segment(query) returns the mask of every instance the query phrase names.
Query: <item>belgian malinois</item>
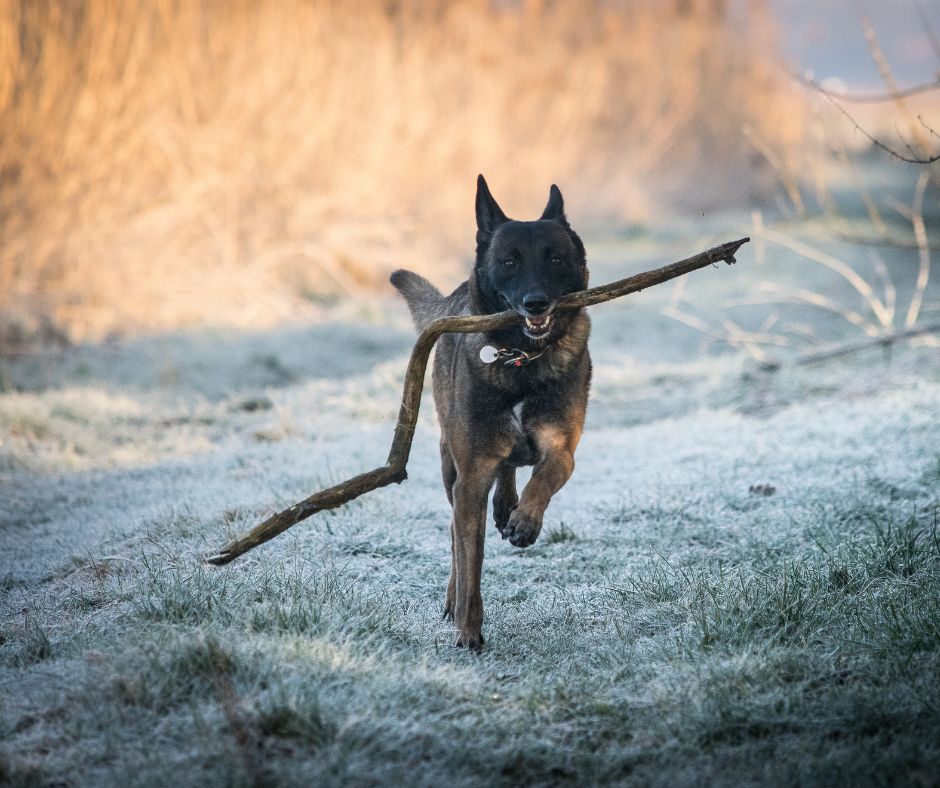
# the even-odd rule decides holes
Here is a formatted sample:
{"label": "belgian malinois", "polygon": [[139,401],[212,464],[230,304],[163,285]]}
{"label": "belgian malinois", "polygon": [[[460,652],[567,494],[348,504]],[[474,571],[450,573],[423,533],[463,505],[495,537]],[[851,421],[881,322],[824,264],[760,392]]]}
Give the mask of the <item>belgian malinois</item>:
{"label": "belgian malinois", "polygon": [[[586,288],[588,276],[584,246],[566,219],[561,191],[552,184],[547,205],[538,221],[510,220],[495,202],[482,175],[478,177],[476,200],[476,262],[469,278],[447,297],[420,275],[402,269],[392,273],[391,283],[403,294],[419,331],[443,315],[492,314],[511,308],[520,316],[517,325],[484,334],[445,334],[439,339],[433,366],[433,391],[442,433],[440,444],[444,487],[452,509],[452,565],[443,614],[455,620],[458,631],[456,645],[479,650],[483,645],[481,579],[488,494],[495,480],[493,504],[496,529],[516,547],[527,547],[536,542],[550,498],[566,483],[574,468],[574,453],[583,429],[592,365],[587,348],[590,322],[584,311],[555,311],[555,305],[563,295]],[[534,465],[532,476],[519,497],[516,487],[516,467]]]}

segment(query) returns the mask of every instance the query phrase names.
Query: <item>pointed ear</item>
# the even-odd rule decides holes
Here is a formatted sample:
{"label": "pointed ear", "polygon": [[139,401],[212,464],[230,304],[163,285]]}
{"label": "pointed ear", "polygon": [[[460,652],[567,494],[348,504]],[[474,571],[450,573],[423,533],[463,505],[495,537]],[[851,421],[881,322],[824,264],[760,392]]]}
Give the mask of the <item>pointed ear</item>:
{"label": "pointed ear", "polygon": [[508,221],[508,217],[503,212],[492,196],[482,174],[478,176],[476,198],[476,216],[478,232],[486,236],[490,234],[500,225]]}
{"label": "pointed ear", "polygon": [[564,207],[564,203],[562,195],[558,187],[554,184],[552,184],[548,201],[540,220],[558,220],[565,221]]}

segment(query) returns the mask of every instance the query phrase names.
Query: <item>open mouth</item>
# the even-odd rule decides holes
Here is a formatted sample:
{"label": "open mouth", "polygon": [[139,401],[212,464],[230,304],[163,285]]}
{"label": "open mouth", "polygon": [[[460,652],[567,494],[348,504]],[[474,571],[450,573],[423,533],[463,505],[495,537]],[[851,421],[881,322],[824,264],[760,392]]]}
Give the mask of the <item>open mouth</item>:
{"label": "open mouth", "polygon": [[523,331],[527,336],[533,339],[541,339],[547,336],[551,328],[552,317],[549,315],[534,317],[525,317]]}

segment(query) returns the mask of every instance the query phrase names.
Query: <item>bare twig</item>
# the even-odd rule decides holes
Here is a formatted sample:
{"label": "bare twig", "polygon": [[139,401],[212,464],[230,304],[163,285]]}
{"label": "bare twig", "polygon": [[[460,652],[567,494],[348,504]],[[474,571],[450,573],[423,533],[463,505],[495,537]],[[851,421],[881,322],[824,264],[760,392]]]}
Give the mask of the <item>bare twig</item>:
{"label": "bare twig", "polygon": [[885,325],[889,324],[888,310],[885,304],[881,302],[868,282],[846,263],[833,256],[804,243],[774,231],[765,229],[764,234],[766,240],[788,249],[805,258],[825,266],[839,275],[849,283],[861,296],[880,324]]}
{"label": "bare twig", "polygon": [[894,150],[876,138],[859,125],[857,121],[823,88],[814,81],[810,80],[811,83],[827,100],[834,107],[867,139],[877,147],[899,160],[908,163],[925,165],[940,161],[940,154],[924,156],[906,156]]}
{"label": "bare twig", "polygon": [[922,115],[918,115],[917,119],[923,129],[933,137],[940,140],[940,135],[937,131],[924,121]]}
{"label": "bare twig", "polygon": [[[887,237],[877,234],[873,234],[866,236],[859,233],[844,230],[832,229],[833,238],[851,245],[863,247],[875,247],[908,251],[921,249],[916,238],[908,238],[887,236]],[[940,244],[932,244],[928,243],[926,248],[932,252],[940,252]]]}
{"label": "bare twig", "polygon": [[[844,343],[828,346],[818,351],[806,354],[788,362],[796,366],[809,365],[880,346],[887,347],[901,341],[931,334],[940,333],[940,323],[932,323],[852,343]],[[767,371],[775,371],[784,365],[778,361],[767,361],[760,364],[760,368]]]}
{"label": "bare twig", "polygon": [[881,281],[884,294],[884,304],[886,311],[887,325],[893,325],[896,310],[897,300],[897,295],[895,286],[882,256],[876,252],[870,252],[869,257],[874,264],[875,270]]}
{"label": "bare twig", "polygon": [[923,204],[928,178],[928,171],[923,171],[918,179],[911,211],[911,220],[918,246],[919,260],[919,270],[914,293],[911,300],[905,323],[906,328],[912,328],[916,322],[922,306],[924,294],[927,287],[931,264],[929,245],[923,215]]}
{"label": "bare twig", "polygon": [[[338,507],[368,492],[393,483],[400,483],[407,478],[406,466],[416,426],[428,358],[437,339],[444,333],[479,333],[506,327],[518,321],[519,317],[513,310],[491,315],[455,316],[439,318],[421,333],[413,348],[407,369],[398,420],[386,464],[316,493],[269,518],[207,560],[209,564],[224,565],[317,512]],[[557,308],[563,310],[579,309],[612,300],[662,283],[690,272],[718,262],[734,263],[737,250],[751,239],[743,238],[713,248],[681,261],[608,284],[570,294],[559,301]]]}
{"label": "bare twig", "polygon": [[[892,101],[930,91],[940,90],[940,79],[912,86],[902,89],[898,89],[896,93],[891,92],[859,94],[836,91],[825,89],[825,93],[832,99],[852,103],[879,103]],[[791,77],[798,82],[806,87],[821,90],[820,86],[814,79],[791,71]]]}
{"label": "bare twig", "polygon": [[870,54],[889,93],[895,96],[895,104],[906,122],[917,144],[917,151],[900,136],[913,159],[924,159],[930,157],[930,148],[929,139],[924,134],[924,130],[914,123],[914,118],[906,100],[900,94],[900,90],[889,63],[878,41],[876,30],[867,15],[862,14],[860,21],[863,29]]}
{"label": "bare twig", "polygon": [[842,159],[847,167],[851,180],[865,207],[875,231],[882,237],[887,237],[888,230],[878,206],[864,182],[854,162],[849,158],[844,146],[841,146]]}
{"label": "bare twig", "polygon": [[800,216],[804,216],[806,212],[800,189],[799,180],[795,171],[776,153],[771,145],[762,139],[755,129],[749,124],[745,124],[742,128],[742,132],[777,174],[796,213]]}
{"label": "bare twig", "polygon": [[871,336],[876,336],[878,332],[878,326],[874,324],[856,311],[848,308],[832,299],[809,289],[781,285],[771,282],[765,282],[758,286],[758,294],[767,294],[766,298],[758,296],[743,302],[751,304],[805,304],[819,308],[837,315],[843,318]]}
{"label": "bare twig", "polygon": [[[931,154],[928,141],[923,132],[912,121],[911,113],[904,98],[914,92],[940,87],[940,80],[912,89],[903,90],[899,88],[889,64],[878,42],[876,32],[868,17],[863,15],[860,20],[871,56],[887,89],[887,94],[877,96],[878,100],[893,101],[907,120],[920,150],[916,151],[902,138],[902,142],[909,151],[909,156],[898,152],[867,132],[837,100],[852,100],[844,94],[835,93],[824,88],[812,78],[798,77],[801,82],[815,89],[851,123],[864,136],[873,144],[893,157],[903,162],[924,165],[928,165],[940,160],[940,154]],[[922,125],[929,131],[934,131],[921,120]]]}
{"label": "bare twig", "polygon": [[940,40],[926,11],[922,3],[916,0],[914,5],[924,31],[930,43],[936,57],[940,62]]}

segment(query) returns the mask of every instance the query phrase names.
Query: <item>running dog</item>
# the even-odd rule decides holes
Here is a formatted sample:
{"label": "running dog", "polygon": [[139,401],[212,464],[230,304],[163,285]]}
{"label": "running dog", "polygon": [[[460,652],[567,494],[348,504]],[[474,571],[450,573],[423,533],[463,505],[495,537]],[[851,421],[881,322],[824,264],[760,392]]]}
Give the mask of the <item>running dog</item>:
{"label": "running dog", "polygon": [[[560,297],[587,287],[588,275],[584,245],[568,223],[560,190],[552,184],[546,207],[538,221],[510,220],[496,203],[482,175],[478,177],[476,199],[476,260],[470,277],[447,297],[420,275],[404,270],[394,271],[390,281],[403,294],[419,332],[437,318],[447,315],[484,315],[514,309],[520,320],[510,327],[482,334],[445,334],[439,339],[433,366],[433,390],[441,431],[440,447],[444,487],[452,509],[452,565],[443,614],[456,621],[457,645],[479,651],[483,646],[481,580],[488,495],[495,481],[493,505],[496,528],[512,545],[523,548],[534,544],[541,530],[544,513],[553,495],[566,483],[574,468],[574,454],[583,428],[592,368],[587,346],[591,322],[583,310],[555,311]],[[519,496],[516,487],[516,467],[534,465],[531,477]]]}

